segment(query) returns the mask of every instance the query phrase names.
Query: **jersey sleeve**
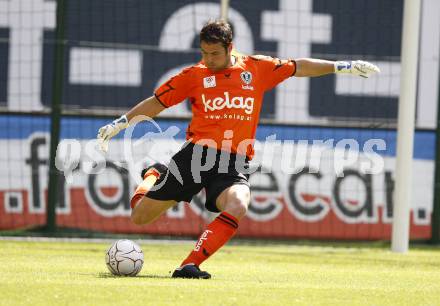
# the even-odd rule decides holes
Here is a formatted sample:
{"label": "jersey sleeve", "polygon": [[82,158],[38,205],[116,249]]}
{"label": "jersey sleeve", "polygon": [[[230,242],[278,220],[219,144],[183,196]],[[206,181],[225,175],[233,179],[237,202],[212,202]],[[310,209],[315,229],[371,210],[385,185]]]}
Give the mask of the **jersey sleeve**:
{"label": "jersey sleeve", "polygon": [[269,56],[256,55],[251,57],[253,59],[257,61],[259,69],[259,73],[264,76],[263,81],[263,86],[265,91],[271,89],[286,79],[292,76],[296,73],[296,63],[294,60],[290,59],[283,60],[278,58],[274,58]]}
{"label": "jersey sleeve", "polygon": [[179,73],[168,80],[160,86],[153,92],[155,96],[164,107],[170,107],[179,103],[188,98],[190,93],[192,84],[195,84],[191,80],[191,67],[189,67],[184,69]]}

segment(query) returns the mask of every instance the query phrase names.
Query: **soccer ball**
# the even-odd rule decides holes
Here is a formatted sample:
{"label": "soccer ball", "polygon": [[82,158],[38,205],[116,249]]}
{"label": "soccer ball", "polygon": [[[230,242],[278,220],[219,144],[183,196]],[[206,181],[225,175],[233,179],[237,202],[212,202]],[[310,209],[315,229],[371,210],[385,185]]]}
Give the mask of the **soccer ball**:
{"label": "soccer ball", "polygon": [[113,243],[106,253],[106,263],[107,267],[112,274],[120,276],[135,276],[139,273],[142,268],[144,260],[144,255],[141,249],[137,244],[130,240],[122,239],[124,240],[119,240]]}

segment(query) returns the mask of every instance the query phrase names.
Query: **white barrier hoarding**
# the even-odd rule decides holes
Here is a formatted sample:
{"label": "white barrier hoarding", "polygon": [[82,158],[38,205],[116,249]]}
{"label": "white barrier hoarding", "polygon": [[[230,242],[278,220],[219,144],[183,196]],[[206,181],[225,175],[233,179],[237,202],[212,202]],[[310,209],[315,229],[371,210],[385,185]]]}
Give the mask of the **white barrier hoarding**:
{"label": "white barrier hoarding", "polygon": [[[392,214],[392,196],[394,184],[395,157],[387,146],[392,146],[392,139],[373,138],[367,141],[352,138],[319,140],[305,139],[289,140],[282,136],[277,140],[276,133],[270,136],[268,141],[259,141],[256,145],[256,155],[251,168],[257,170],[249,176],[252,187],[252,201],[247,217],[242,223],[239,234],[245,236],[258,236],[351,239],[389,239]],[[159,137],[147,139],[135,138],[130,143],[120,138],[111,141],[108,155],[104,156],[95,148],[96,142],[86,139],[64,139],[59,148],[59,155],[64,163],[58,163],[59,168],[66,170],[61,180],[61,195],[57,209],[59,225],[78,228],[127,232],[138,232],[168,234],[197,234],[200,224],[213,217],[204,210],[204,191],[195,197],[189,206],[181,203],[155,224],[143,228],[131,225],[128,217],[130,213],[129,200],[138,182],[140,170],[154,160],[166,162],[180,148],[184,140],[178,135],[181,126],[174,126],[176,133],[169,126]],[[0,228],[4,229],[35,225],[44,222],[47,182],[49,137],[47,133],[35,132],[22,139],[0,139],[2,149],[0,155],[0,166],[5,174],[0,179],[0,215]],[[428,238],[430,234],[430,218],[432,210],[432,197],[434,162],[419,151],[415,154],[421,157],[414,160],[413,194],[411,216],[411,238]],[[309,129],[307,133],[311,136],[315,131]],[[359,130],[351,135],[361,134]]]}

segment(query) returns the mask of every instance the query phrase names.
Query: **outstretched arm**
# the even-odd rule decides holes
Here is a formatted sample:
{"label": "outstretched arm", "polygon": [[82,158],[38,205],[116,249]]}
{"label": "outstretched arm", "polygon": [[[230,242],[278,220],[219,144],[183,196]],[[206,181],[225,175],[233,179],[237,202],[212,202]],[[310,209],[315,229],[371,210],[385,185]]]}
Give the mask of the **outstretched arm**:
{"label": "outstretched arm", "polygon": [[130,110],[127,112],[125,116],[126,116],[129,122],[133,119],[138,116],[147,116],[151,118],[155,117],[156,116],[165,109],[165,108],[162,103],[161,104],[155,96],[152,96],[140,102]]}
{"label": "outstretched arm", "polygon": [[116,135],[122,130],[128,127],[129,123],[133,123],[133,120],[138,121],[143,120],[154,117],[166,108],[158,101],[158,99],[154,96],[152,96],[142,101],[135,106],[124,115],[110,123],[100,128],[98,132],[97,138],[100,146],[103,151],[107,153],[109,140]]}
{"label": "outstretched arm", "polygon": [[357,75],[363,77],[368,78],[370,74],[377,73],[381,70],[375,65],[368,62],[359,60],[355,61],[331,61],[318,59],[306,58],[301,58],[296,60],[296,70],[295,77],[313,77],[325,75],[333,73],[345,73]]}

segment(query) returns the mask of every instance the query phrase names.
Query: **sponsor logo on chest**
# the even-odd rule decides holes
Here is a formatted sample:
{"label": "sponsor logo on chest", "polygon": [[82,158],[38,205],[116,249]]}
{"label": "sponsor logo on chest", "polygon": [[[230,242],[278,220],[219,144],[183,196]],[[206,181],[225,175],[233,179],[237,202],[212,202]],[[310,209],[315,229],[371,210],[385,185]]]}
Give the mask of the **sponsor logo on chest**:
{"label": "sponsor logo on chest", "polygon": [[215,76],[210,76],[203,78],[203,84],[204,88],[211,88],[216,87],[216,80]]}
{"label": "sponsor logo on chest", "polygon": [[202,100],[204,107],[205,112],[219,110],[226,108],[231,109],[233,108],[238,109],[244,109],[246,114],[252,114],[254,106],[254,97],[248,97],[238,96],[230,98],[229,92],[225,91],[224,96],[220,97],[216,97],[211,99],[207,99],[203,93],[202,96]]}
{"label": "sponsor logo on chest", "polygon": [[[250,85],[253,79],[252,73],[248,71],[242,71],[240,75],[241,80],[244,84],[241,85],[242,89],[249,90],[254,90],[254,86]],[[213,74],[212,76],[204,77],[203,80],[203,86],[205,89],[208,88],[213,88],[217,86],[216,82],[216,78]],[[229,75],[225,75],[225,76],[228,80],[230,77],[230,73]]]}

